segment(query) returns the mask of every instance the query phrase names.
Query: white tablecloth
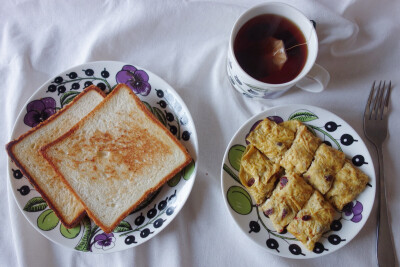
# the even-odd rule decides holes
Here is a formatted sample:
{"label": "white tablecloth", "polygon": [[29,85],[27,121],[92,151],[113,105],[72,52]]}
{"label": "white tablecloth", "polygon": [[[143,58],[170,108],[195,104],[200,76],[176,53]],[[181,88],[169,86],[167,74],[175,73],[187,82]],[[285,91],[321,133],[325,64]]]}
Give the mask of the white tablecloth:
{"label": "white tablecloth", "polygon": [[[26,101],[42,83],[67,68],[90,61],[109,60],[128,62],[150,70],[160,76],[173,86],[189,107],[198,131],[200,152],[197,178],[189,199],[179,214],[160,234],[138,247],[115,253],[102,255],[76,252],[53,243],[34,230],[21,213],[10,190],[7,172],[7,156],[4,150],[1,154],[0,219],[0,266],[327,266],[375,266],[376,218],[375,208],[361,232],[344,248],[334,253],[316,259],[299,261],[274,256],[248,239],[233,221],[224,203],[220,183],[221,163],[226,146],[237,129],[251,116],[275,105],[297,103],[319,106],[331,111],[347,121],[363,137],[362,118],[365,102],[373,80],[392,80],[394,85],[390,118],[390,133],[384,147],[385,171],[389,208],[397,255],[400,256],[400,194],[400,154],[399,91],[400,41],[400,1],[350,0],[286,1],[301,10],[311,19],[316,21],[320,47],[317,61],[331,73],[331,81],[326,91],[318,94],[304,92],[295,88],[278,99],[258,101],[244,98],[230,87],[225,70],[228,39],[233,22],[245,9],[261,1],[228,0],[224,1],[143,1],[63,1],[4,0],[0,6],[0,73],[1,89],[0,106],[3,117],[0,121],[0,138],[3,145],[9,141],[16,117]],[[370,151],[376,161],[376,154],[368,142]]]}

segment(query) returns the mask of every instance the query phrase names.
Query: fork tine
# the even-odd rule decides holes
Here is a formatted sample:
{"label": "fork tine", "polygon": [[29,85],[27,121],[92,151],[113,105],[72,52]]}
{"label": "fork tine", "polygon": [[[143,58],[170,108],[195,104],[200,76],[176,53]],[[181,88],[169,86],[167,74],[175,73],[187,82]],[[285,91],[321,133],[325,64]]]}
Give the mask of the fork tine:
{"label": "fork tine", "polygon": [[372,104],[372,110],[371,114],[370,119],[376,119],[377,115],[377,111],[378,97],[382,89],[381,85],[382,83],[382,81],[380,81],[378,87],[377,91],[376,92],[373,97]]}
{"label": "fork tine", "polygon": [[384,103],[383,114],[382,119],[386,119],[387,118],[386,116],[388,112],[389,101],[391,92],[391,81],[389,81],[388,89],[387,89],[384,101],[383,105]]}
{"label": "fork tine", "polygon": [[367,116],[369,120],[371,116],[371,101],[374,94],[375,88],[375,82],[377,81],[374,81],[369,95],[367,103],[365,108],[364,115],[365,119]]}
{"label": "fork tine", "polygon": [[391,91],[391,82],[390,80],[387,92],[385,99],[385,106],[388,107],[389,103],[389,99]]}
{"label": "fork tine", "polygon": [[383,115],[384,105],[384,100],[383,96],[385,95],[386,91],[386,81],[384,81],[383,85],[380,91],[379,90],[379,95],[377,95],[377,100],[378,104],[377,109],[377,115],[376,119],[382,119]]}

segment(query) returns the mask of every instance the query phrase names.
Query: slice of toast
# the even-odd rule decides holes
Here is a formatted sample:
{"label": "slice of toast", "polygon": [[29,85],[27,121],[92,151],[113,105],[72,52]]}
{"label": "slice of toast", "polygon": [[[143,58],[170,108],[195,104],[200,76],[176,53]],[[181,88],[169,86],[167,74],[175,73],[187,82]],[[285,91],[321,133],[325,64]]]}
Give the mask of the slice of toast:
{"label": "slice of toast", "polygon": [[74,125],[90,112],[96,106],[104,99],[105,95],[102,91],[93,85],[87,88],[73,99],[73,101],[49,118],[19,137],[6,145],[7,152],[13,161],[29,180],[66,227],[74,227],[85,213],[83,205],[80,202],[71,192],[66,185],[48,162],[43,157],[39,152],[39,149],[63,135]]}
{"label": "slice of toast", "polygon": [[182,145],[151,113],[134,93],[124,84],[119,84],[93,111],[76,125],[66,134],[41,149],[42,154],[66,182],[85,207],[87,214],[103,231],[109,233],[134,209],[151,193],[155,191],[192,161],[191,157]]}

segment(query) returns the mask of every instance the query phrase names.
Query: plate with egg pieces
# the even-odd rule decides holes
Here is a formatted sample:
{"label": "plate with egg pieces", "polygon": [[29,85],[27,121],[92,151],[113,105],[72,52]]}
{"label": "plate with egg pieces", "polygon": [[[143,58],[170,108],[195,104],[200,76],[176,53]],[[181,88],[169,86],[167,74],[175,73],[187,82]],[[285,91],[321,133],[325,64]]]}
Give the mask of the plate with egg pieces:
{"label": "plate with egg pieces", "polygon": [[234,135],[227,148],[222,162],[221,173],[222,194],[229,212],[236,223],[246,236],[271,253],[288,258],[314,258],[334,252],[351,241],[363,227],[368,218],[373,206],[376,184],[373,162],[366,146],[355,130],[341,118],[322,108],[304,105],[286,105],[272,108],[258,114],[247,121]]}

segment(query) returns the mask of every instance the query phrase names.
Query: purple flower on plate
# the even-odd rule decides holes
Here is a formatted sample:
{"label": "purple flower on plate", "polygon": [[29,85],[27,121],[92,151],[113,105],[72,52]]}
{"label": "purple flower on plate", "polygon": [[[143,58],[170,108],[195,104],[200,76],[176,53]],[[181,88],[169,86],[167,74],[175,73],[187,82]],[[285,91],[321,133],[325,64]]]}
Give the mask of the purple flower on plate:
{"label": "purple flower on plate", "polygon": [[113,248],[115,245],[115,240],[116,240],[113,234],[114,233],[106,234],[108,233],[103,233],[96,236],[95,235],[94,242],[94,246],[99,249],[107,250]]}
{"label": "purple flower on plate", "polygon": [[44,121],[56,112],[56,102],[53,98],[49,97],[46,97],[41,99],[32,101],[27,106],[27,113],[24,118],[24,123],[30,127],[34,127],[40,123]]}
{"label": "purple flower on plate", "polygon": [[130,65],[126,65],[122,67],[122,69],[116,75],[116,81],[119,83],[124,83],[130,87],[134,93],[144,95],[142,96],[146,96],[150,93],[151,89],[151,86],[148,81],[149,80],[149,76],[148,75],[145,71],[136,69],[134,66]]}
{"label": "purple flower on plate", "polygon": [[362,220],[362,216],[363,206],[361,202],[357,201],[356,202],[356,203],[351,202],[345,205],[342,211],[344,212],[346,216],[350,216],[353,215],[353,217],[351,219],[351,221],[357,223],[361,221]]}
{"label": "purple flower on plate", "polygon": [[267,118],[271,121],[273,121],[278,124],[283,122],[283,119],[279,116],[268,116]]}

